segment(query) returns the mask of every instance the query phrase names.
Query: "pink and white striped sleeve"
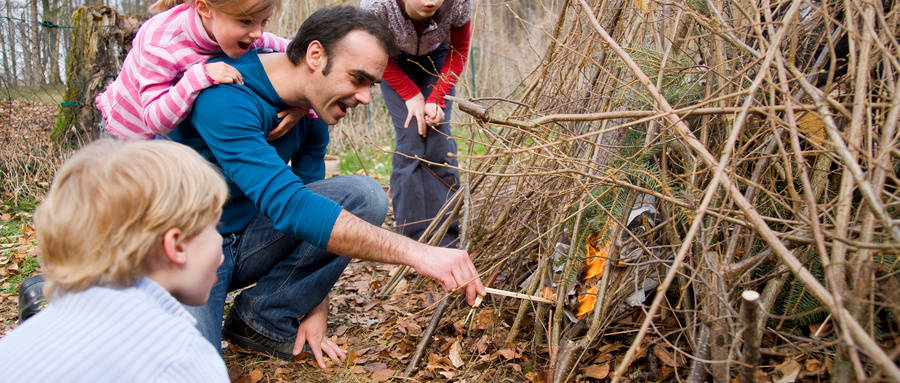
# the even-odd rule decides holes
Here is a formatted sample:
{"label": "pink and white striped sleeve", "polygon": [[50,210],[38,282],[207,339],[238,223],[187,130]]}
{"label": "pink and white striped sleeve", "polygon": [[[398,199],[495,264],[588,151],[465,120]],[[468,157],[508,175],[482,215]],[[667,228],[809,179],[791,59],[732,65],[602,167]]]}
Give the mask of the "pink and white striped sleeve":
{"label": "pink and white striped sleeve", "polygon": [[251,48],[266,48],[274,50],[280,52],[285,52],[290,40],[281,37],[274,34],[268,32],[264,32],[261,37],[254,42],[251,46]]}
{"label": "pink and white striped sleeve", "polygon": [[[163,48],[155,47],[146,47],[136,74],[138,80],[140,101],[142,108],[141,118],[147,129],[155,135],[164,136],[173,130],[190,113],[192,105],[200,91],[215,84],[212,78],[208,76],[204,65],[205,61],[190,63],[181,63],[171,54]],[[179,68],[187,65],[187,70],[178,78]]]}

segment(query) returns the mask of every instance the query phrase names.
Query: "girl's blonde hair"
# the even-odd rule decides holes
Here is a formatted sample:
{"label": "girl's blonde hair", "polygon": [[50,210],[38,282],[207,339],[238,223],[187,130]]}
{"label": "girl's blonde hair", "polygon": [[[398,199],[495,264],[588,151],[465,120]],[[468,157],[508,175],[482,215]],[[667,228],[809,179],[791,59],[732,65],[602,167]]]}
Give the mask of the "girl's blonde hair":
{"label": "girl's blonde hair", "polygon": [[161,254],[163,234],[171,228],[179,228],[184,234],[182,240],[189,240],[218,219],[227,196],[227,187],[223,178],[217,170],[191,148],[172,141],[158,140],[128,142],[107,139],[97,141],[81,149],[59,169],[48,194],[34,214],[40,261],[46,277],[45,295],[49,298],[62,293],[79,291],[94,285],[130,286],[148,274]]}
{"label": "girl's blonde hair", "polygon": [[[282,0],[249,0],[205,0],[210,7],[234,16],[246,16],[253,15],[273,7],[276,12],[281,8]],[[148,8],[150,11],[156,13],[162,12],[183,3],[194,4],[195,0],[158,0]]]}

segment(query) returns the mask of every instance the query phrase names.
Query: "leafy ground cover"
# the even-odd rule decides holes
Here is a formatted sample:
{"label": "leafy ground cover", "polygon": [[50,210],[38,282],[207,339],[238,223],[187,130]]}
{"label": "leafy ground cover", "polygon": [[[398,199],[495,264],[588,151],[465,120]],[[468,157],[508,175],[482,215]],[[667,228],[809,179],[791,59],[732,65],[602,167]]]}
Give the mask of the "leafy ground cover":
{"label": "leafy ground cover", "polygon": [[[349,352],[345,362],[328,361],[326,370],[319,369],[308,355],[300,355],[292,361],[284,361],[237,349],[224,341],[223,352],[232,380],[240,382],[358,382],[403,381],[400,377],[407,366],[436,305],[446,297],[434,283],[411,274],[406,276],[388,296],[381,297],[377,294],[394,270],[393,266],[353,260],[331,295],[330,337]],[[17,286],[27,277],[40,273],[32,215],[52,176],[52,165],[59,162],[47,159],[65,157],[50,151],[47,136],[54,121],[53,107],[31,101],[5,100],[0,118],[5,119],[0,135],[4,143],[4,161],[28,165],[38,156],[41,172],[38,176],[27,172],[35,166],[7,167],[3,179],[7,182],[0,206],[0,338],[17,326]],[[496,313],[503,311],[514,312],[518,302],[487,300],[481,309],[472,311],[470,318],[443,317],[433,336],[429,348],[409,378],[417,380],[488,381],[496,382],[533,380],[542,375],[533,368],[538,363],[526,356],[527,343],[505,344],[505,326]],[[386,186],[389,179],[392,142],[382,134],[375,143],[369,136],[368,141],[333,148],[331,152],[341,156],[341,174],[368,174]],[[466,131],[459,131],[458,136],[466,137]],[[385,227],[393,221],[390,213]]]}

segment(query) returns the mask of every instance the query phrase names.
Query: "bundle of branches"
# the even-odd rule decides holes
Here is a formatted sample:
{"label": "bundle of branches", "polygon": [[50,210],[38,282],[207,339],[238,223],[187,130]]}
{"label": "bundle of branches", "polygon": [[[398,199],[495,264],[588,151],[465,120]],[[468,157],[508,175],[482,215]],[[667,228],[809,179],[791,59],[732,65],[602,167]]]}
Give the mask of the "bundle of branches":
{"label": "bundle of branches", "polygon": [[751,382],[784,361],[823,360],[822,373],[841,381],[881,376],[900,381],[897,359],[898,253],[900,249],[900,134],[896,131],[900,109],[900,11],[892,0],[803,0],[784,2],[733,0],[563,0],[555,28],[544,31],[551,41],[540,65],[513,96],[459,103],[460,108],[474,116],[472,147],[485,146],[483,154],[468,153],[461,162],[468,180],[451,210],[460,213],[467,243],[485,280],[493,287],[556,298],[555,306],[522,302],[507,339],[519,338],[524,326],[533,326],[535,353],[544,353],[552,380],[566,380],[591,351],[614,339],[624,339],[629,351],[614,360],[612,380],[633,377],[632,362],[650,347],[660,348],[690,363],[665,363],[669,371],[653,368],[656,380],[673,373],[691,381],[743,379]]}

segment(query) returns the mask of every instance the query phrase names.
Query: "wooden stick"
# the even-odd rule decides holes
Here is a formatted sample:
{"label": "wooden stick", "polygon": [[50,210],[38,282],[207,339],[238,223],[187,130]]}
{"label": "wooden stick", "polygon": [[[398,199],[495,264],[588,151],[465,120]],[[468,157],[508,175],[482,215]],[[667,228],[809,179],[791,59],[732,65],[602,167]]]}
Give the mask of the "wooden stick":
{"label": "wooden stick", "polygon": [[740,383],[752,383],[756,381],[755,375],[760,359],[760,332],[757,323],[759,307],[758,301],[760,296],[756,291],[746,290],[741,294],[743,301],[741,314],[743,325],[743,358],[744,364],[740,376]]}
{"label": "wooden stick", "polygon": [[553,304],[555,303],[555,301],[547,298],[518,293],[509,291],[485,287],[487,293],[509,297],[528,300],[542,303]]}

